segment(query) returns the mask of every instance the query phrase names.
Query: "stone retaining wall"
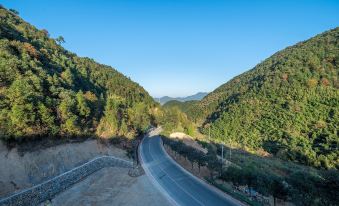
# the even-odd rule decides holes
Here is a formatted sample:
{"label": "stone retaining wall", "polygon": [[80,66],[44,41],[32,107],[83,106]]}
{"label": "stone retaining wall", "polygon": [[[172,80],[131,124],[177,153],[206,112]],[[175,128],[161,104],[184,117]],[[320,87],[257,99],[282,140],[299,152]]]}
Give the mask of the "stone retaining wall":
{"label": "stone retaining wall", "polygon": [[105,167],[115,167],[113,166],[128,168],[133,168],[133,163],[129,161],[110,156],[102,156],[94,159],[86,163],[67,172],[53,178],[47,181],[28,189],[26,189],[10,196],[2,199],[0,199],[0,206],[15,206],[20,206],[37,205],[42,202],[53,198],[57,193],[61,192],[91,174]]}

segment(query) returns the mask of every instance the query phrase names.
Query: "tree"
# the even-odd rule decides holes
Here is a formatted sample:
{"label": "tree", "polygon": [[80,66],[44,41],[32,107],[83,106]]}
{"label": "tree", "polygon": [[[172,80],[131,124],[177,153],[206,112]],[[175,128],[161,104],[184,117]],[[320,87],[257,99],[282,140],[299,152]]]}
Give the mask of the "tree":
{"label": "tree", "polygon": [[77,102],[77,110],[78,110],[80,115],[85,118],[88,118],[90,116],[91,112],[91,110],[89,106],[88,105],[87,101],[84,96],[83,92],[81,90],[76,94]]}
{"label": "tree", "polygon": [[8,10],[17,15],[19,15],[19,12],[17,10],[13,9],[10,9]]}
{"label": "tree", "polygon": [[146,131],[146,130],[149,126],[150,118],[149,118],[147,105],[143,103],[137,103],[127,110],[128,118],[128,124],[132,125],[132,123],[134,123],[133,125],[136,130],[141,133]]}
{"label": "tree", "polygon": [[194,163],[197,162],[198,156],[199,155],[195,149],[190,147],[186,147],[187,153],[187,157],[190,162],[191,162],[192,170],[194,169]]}
{"label": "tree", "polygon": [[120,122],[119,135],[124,136],[126,136],[128,132],[128,126],[125,120],[123,118]]}
{"label": "tree", "polygon": [[47,37],[51,36],[50,35],[48,31],[49,30],[43,29],[40,31]]}
{"label": "tree", "polygon": [[255,185],[256,187],[257,177],[257,170],[255,166],[251,164],[242,168],[242,174],[245,181],[249,189],[249,191],[252,191],[252,189]]}
{"label": "tree", "polygon": [[61,125],[62,131],[65,134],[75,135],[80,133],[80,129],[78,119],[79,119],[77,115],[76,116],[77,107],[77,103],[75,99],[75,95],[74,92],[63,91],[60,94],[61,101],[58,107],[59,116],[62,123]]}
{"label": "tree", "polygon": [[65,43],[65,41],[63,37],[61,36],[57,37],[55,40],[57,43],[61,45],[61,44]]}
{"label": "tree", "polygon": [[232,165],[228,167],[227,168],[221,175],[221,178],[225,181],[230,181],[235,185],[242,185],[246,184],[246,182],[244,178],[244,171],[240,168]]}
{"label": "tree", "polygon": [[80,129],[77,125],[78,121],[78,117],[75,115],[70,115],[69,117],[62,126],[63,132],[66,134],[72,135],[76,135],[80,134]]}
{"label": "tree", "polygon": [[317,192],[316,184],[318,177],[313,176],[315,174],[305,173],[301,171],[297,171],[295,172],[289,176],[288,182],[293,186],[294,190],[293,195],[293,199],[297,202],[301,202],[305,205],[312,205],[313,200],[314,202],[314,197],[316,196]]}
{"label": "tree", "polygon": [[321,182],[319,185],[322,189],[326,191],[324,194],[321,195],[325,196],[324,199],[329,203],[325,203],[329,205],[334,205],[338,203],[339,202],[339,198],[337,194],[337,191],[339,191],[339,178],[338,171],[334,169],[330,169],[332,170],[326,171],[324,172],[323,176],[325,180],[326,181]]}
{"label": "tree", "polygon": [[51,110],[42,103],[39,103],[39,107],[38,105],[39,111],[39,116],[41,123],[42,128],[41,129],[46,131],[44,133],[48,135],[49,134],[52,136],[57,135],[59,131],[59,127],[55,124],[55,120],[54,115],[53,115]]}
{"label": "tree", "polygon": [[207,157],[202,151],[198,157],[197,164],[198,162],[199,174],[200,172],[201,167],[205,166],[207,161]]}
{"label": "tree", "polygon": [[8,90],[7,97],[9,98],[10,106],[11,110],[9,114],[10,120],[13,127],[13,131],[15,135],[22,135],[27,134],[32,135],[36,132],[34,128],[36,115],[36,105],[38,100],[38,96],[33,86],[31,81],[26,78],[19,78],[14,81]]}
{"label": "tree", "polygon": [[97,133],[99,136],[106,137],[110,137],[117,134],[118,132],[118,118],[117,111],[120,103],[119,98],[118,98],[114,96],[110,96],[107,101],[104,111],[104,116],[105,117],[101,118],[97,131]]}
{"label": "tree", "polygon": [[69,68],[66,69],[66,70],[61,73],[61,76],[70,87],[73,87],[74,85],[75,78],[71,69]]}
{"label": "tree", "polygon": [[26,42],[24,44],[23,42],[23,47],[26,52],[33,58],[37,59],[39,57],[39,53],[38,52],[35,48],[36,47],[34,47],[30,44]]}
{"label": "tree", "polygon": [[286,199],[288,195],[288,187],[286,182],[282,179],[277,177],[273,177],[271,176],[272,179],[270,185],[268,186],[270,189],[272,196],[273,194],[274,200],[274,206],[276,205],[276,198],[283,199],[281,200],[286,200]]}

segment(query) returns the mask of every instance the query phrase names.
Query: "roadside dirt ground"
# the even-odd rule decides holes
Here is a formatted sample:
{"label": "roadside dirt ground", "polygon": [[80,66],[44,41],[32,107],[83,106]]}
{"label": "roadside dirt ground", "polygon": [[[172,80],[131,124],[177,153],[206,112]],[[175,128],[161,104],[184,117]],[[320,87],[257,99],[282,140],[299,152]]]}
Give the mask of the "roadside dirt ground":
{"label": "roadside dirt ground", "polygon": [[96,205],[104,206],[119,205],[123,206],[127,205],[150,206],[157,206],[159,205],[166,206],[171,204],[165,198],[152,184],[146,175],[144,175],[137,177],[130,177],[128,174],[128,169],[124,168],[114,168],[105,168],[91,175],[84,180],[76,184],[69,189],[61,193],[51,200],[50,205],[57,206],[91,206]]}
{"label": "roadside dirt ground", "polygon": [[65,172],[90,160],[96,157],[104,155],[112,155],[119,158],[128,159],[126,155],[126,151],[122,150],[111,145],[105,145],[95,140],[89,140],[77,143],[69,143],[43,148],[36,149],[20,154],[17,148],[9,149],[0,141],[0,198],[4,197],[13,193],[40,183]]}
{"label": "roadside dirt ground", "polygon": [[[8,149],[5,145],[0,142],[0,198],[46,180],[71,169],[88,161],[98,156],[107,155],[112,155],[127,160],[126,151],[111,145],[105,145],[95,140],[89,140],[78,143],[67,143],[44,148],[32,149],[22,154],[16,148]],[[135,177],[128,176],[129,169],[125,168],[112,167],[110,168],[104,168],[94,173],[56,196],[50,201],[41,204],[41,206],[45,205],[66,206],[84,206],[89,205],[94,206],[119,205],[123,206],[128,205],[151,205],[162,205],[166,206],[171,204],[167,200],[152,184],[146,175]]]}

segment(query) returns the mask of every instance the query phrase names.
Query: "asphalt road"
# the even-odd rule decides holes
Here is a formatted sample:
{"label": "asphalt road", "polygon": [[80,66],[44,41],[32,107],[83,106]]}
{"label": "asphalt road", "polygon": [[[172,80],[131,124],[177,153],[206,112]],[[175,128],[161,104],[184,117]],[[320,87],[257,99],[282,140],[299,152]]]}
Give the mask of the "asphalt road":
{"label": "asphalt road", "polygon": [[140,155],[141,161],[146,173],[154,184],[174,205],[187,205],[191,206],[196,205],[211,205],[215,206],[220,205],[228,206],[239,205],[243,205],[242,203],[223,193],[192,175],[180,166],[167,154],[162,145],[162,141],[160,137],[155,135],[150,137],[145,137],[140,146]]}

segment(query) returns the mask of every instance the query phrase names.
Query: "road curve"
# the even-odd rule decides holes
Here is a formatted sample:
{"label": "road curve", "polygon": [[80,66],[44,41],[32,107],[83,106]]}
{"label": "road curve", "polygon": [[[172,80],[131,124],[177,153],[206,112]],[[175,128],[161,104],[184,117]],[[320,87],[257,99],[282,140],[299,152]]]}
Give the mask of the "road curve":
{"label": "road curve", "polygon": [[142,165],[146,173],[158,189],[175,205],[211,205],[215,206],[220,205],[227,206],[244,205],[244,204],[233,198],[225,194],[192,175],[180,166],[167,154],[162,145],[162,141],[160,136],[153,136],[145,137],[141,143],[139,153]]}

